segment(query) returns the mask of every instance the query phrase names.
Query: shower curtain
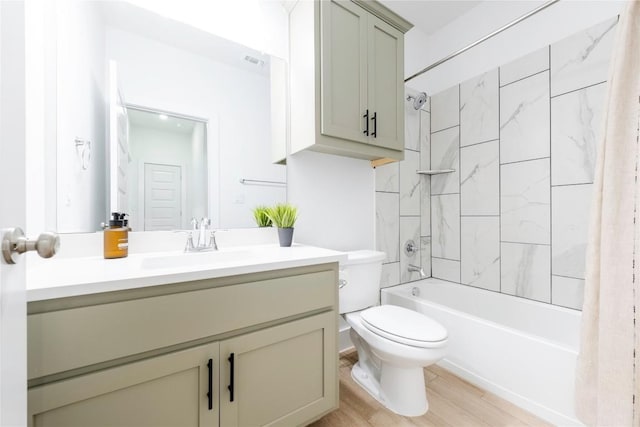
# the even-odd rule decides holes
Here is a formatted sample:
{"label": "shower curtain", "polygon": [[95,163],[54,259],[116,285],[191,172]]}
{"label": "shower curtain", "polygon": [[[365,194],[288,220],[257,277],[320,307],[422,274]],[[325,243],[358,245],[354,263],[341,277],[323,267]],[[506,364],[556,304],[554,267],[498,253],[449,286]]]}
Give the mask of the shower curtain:
{"label": "shower curtain", "polygon": [[588,425],[601,426],[640,426],[640,241],[638,237],[640,232],[639,132],[640,120],[640,1],[629,1],[621,16],[609,76],[609,87],[602,140],[598,152],[587,254],[587,265],[581,336],[581,348],[576,369],[576,412],[579,418]]}

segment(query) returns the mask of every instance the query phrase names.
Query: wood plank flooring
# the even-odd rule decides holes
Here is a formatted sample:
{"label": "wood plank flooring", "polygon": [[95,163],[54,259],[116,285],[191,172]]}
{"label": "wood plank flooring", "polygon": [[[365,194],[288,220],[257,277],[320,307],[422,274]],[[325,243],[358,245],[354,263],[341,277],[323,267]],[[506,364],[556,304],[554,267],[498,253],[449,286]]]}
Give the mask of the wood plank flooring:
{"label": "wood plank flooring", "polygon": [[385,427],[389,426],[410,427],[424,426],[428,427],[505,426],[551,426],[551,425],[522,409],[502,399],[471,384],[446,370],[435,365],[430,366],[424,370],[427,384],[427,395],[430,407],[428,412],[420,417],[402,417],[384,408],[352,379],[350,372],[352,365],[357,362],[357,353],[353,351],[341,355],[339,364],[340,408],[312,424],[311,427]]}

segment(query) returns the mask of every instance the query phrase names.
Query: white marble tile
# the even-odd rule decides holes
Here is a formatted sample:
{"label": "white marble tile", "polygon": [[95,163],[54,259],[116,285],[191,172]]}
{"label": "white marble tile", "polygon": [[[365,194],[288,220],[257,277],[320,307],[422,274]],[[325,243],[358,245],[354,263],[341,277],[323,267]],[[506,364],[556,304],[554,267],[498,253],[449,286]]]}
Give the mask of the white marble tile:
{"label": "white marble tile", "polygon": [[494,69],[475,78],[467,81],[460,85],[460,145],[465,146],[497,139],[499,138],[499,129],[498,104],[499,98],[498,75],[498,69]]}
{"label": "white marble tile", "polygon": [[540,72],[549,69],[549,46],[547,46],[522,57],[500,67],[500,85],[502,86],[524,78]]}
{"label": "white marble tile", "polygon": [[405,150],[404,160],[400,162],[400,215],[411,215],[420,216],[420,186],[421,176],[415,172],[420,169],[420,153],[409,150]]}
{"label": "white marble tile", "polygon": [[[420,175],[420,190],[421,194],[420,198],[421,205],[420,209],[421,225],[421,236],[431,236],[431,211],[430,207],[431,185],[431,177],[424,175]],[[420,130],[421,139],[420,154],[420,170],[426,170],[431,168],[431,148],[430,117],[430,113],[425,111],[421,111]]]}
{"label": "white marble tile", "polygon": [[550,246],[513,243],[501,243],[501,292],[509,294],[545,302],[551,302],[550,255]]}
{"label": "white marble tile", "polygon": [[[420,249],[421,245],[420,232],[420,217],[400,217],[400,240],[401,244],[400,263],[400,275],[401,283],[404,283],[421,279],[419,272],[410,272],[408,269],[409,263],[418,267],[421,267],[421,256]],[[411,255],[407,255],[404,249],[405,246],[408,241],[413,241],[417,248],[417,252]]]}
{"label": "white marble tile", "polygon": [[399,218],[399,193],[390,193],[376,192],[376,250],[382,251],[386,253],[385,263],[390,262],[397,262],[400,260],[399,255],[400,229]]}
{"label": "white marble tile", "polygon": [[454,260],[460,260],[460,221],[459,198],[457,193],[452,195],[432,196],[431,201],[432,215],[432,224],[431,228],[432,236],[432,256]]}
{"label": "white marble tile", "polygon": [[404,136],[405,140],[405,149],[417,151],[420,149],[420,110],[416,110],[413,105],[413,99],[407,100],[407,95],[415,96],[419,93],[414,90],[408,89],[405,93],[404,111],[405,125],[405,132]]}
{"label": "white marble tile", "polygon": [[607,77],[609,65],[611,59],[617,21],[617,17],[608,20],[579,33],[551,45],[551,92],[553,96],[605,81]]}
{"label": "white marble tile", "polygon": [[499,217],[461,217],[461,283],[494,291],[500,291],[500,226]]}
{"label": "white marble tile", "polygon": [[421,236],[431,236],[431,202],[430,185],[431,177],[427,176],[421,176],[421,206],[420,210],[421,226]]}
{"label": "white marble tile", "polygon": [[400,188],[399,184],[400,180],[399,176],[400,174],[400,162],[393,162],[375,168],[375,183],[376,191],[393,192],[399,192]]}
{"label": "white marble tile", "polygon": [[460,283],[460,261],[456,261],[445,259],[432,257],[432,277],[457,283]]}
{"label": "white marble tile", "polygon": [[597,145],[602,134],[602,123],[606,89],[606,82],[598,85],[565,94],[552,99],[551,104],[551,131],[552,185],[576,184],[593,182],[597,149]]}
{"label": "white marble tile", "polygon": [[400,262],[382,264],[381,280],[380,283],[380,288],[384,288],[400,284]]}
{"label": "white marble tile", "polygon": [[420,169],[430,169],[431,165],[431,138],[430,117],[430,113],[425,111],[420,111]]}
{"label": "white marble tile", "polygon": [[511,84],[500,89],[500,163],[506,163],[550,156],[550,113],[549,90],[549,72],[543,72]]}
{"label": "white marble tile", "polygon": [[431,237],[421,237],[421,262],[422,268],[426,276],[429,277],[431,276]]}
{"label": "white marble tile", "polygon": [[552,187],[552,274],[583,279],[585,271],[585,259],[588,236],[588,227],[593,187],[592,183],[591,184],[577,185]]}
{"label": "white marble tile", "polygon": [[527,243],[550,244],[550,172],[549,159],[540,159],[501,166],[501,241]]}
{"label": "white marble tile", "polygon": [[461,215],[499,215],[499,198],[500,186],[499,175],[500,171],[499,158],[499,141],[494,141],[461,148],[460,153],[460,175]]}
{"label": "white marble tile", "polygon": [[455,172],[431,176],[431,190],[432,194],[459,193],[459,127],[456,127],[431,134],[431,169],[454,169]]}
{"label": "white marble tile", "polygon": [[585,280],[570,278],[556,276],[552,276],[552,304],[579,310],[582,310],[584,295]]}
{"label": "white marble tile", "polygon": [[431,96],[431,122],[432,132],[434,132],[454,126],[459,125],[459,86],[457,85]]}

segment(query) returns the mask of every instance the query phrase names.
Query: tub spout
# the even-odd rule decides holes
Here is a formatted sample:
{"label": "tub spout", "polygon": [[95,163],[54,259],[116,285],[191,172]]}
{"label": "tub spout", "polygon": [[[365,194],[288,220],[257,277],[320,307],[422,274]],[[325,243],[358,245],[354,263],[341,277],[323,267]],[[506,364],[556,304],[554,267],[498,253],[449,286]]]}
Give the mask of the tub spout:
{"label": "tub spout", "polygon": [[411,272],[417,272],[419,273],[421,278],[425,278],[427,277],[422,268],[414,265],[413,264],[409,264],[408,267],[408,271]]}

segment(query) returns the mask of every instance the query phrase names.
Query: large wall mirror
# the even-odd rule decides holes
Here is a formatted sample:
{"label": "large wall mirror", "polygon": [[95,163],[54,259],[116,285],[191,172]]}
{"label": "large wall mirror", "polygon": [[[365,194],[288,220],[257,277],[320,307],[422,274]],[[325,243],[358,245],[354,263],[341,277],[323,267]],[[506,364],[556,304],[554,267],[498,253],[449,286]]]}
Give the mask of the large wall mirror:
{"label": "large wall mirror", "polygon": [[254,227],[251,209],[258,205],[267,205],[286,200],[286,171],[284,166],[272,163],[271,153],[270,68],[278,59],[122,1],[92,1],[66,0],[49,4],[53,16],[45,24],[47,51],[45,62],[46,133],[56,137],[47,143],[47,160],[56,159],[46,173],[47,198],[55,199],[56,208],[47,212],[47,224],[59,232],[90,232],[98,230],[110,210],[129,212],[134,231],[188,228],[191,217],[209,217],[216,228]]}

